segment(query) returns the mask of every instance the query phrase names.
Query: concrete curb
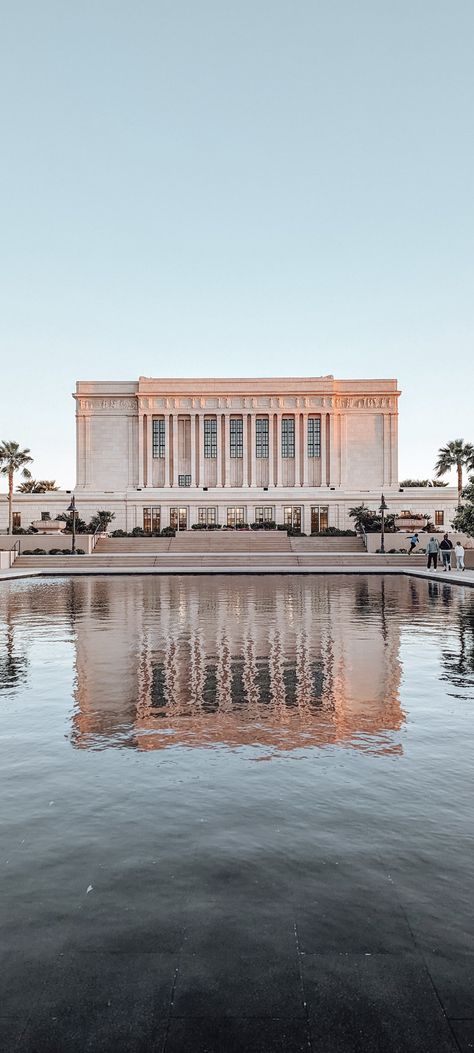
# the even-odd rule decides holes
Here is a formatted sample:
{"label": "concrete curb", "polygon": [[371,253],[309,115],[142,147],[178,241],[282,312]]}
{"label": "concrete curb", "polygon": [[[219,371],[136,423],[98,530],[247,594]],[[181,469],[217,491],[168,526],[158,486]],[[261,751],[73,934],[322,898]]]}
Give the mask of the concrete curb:
{"label": "concrete curb", "polygon": [[469,570],[464,572],[448,572],[386,566],[350,567],[352,566],[292,567],[266,565],[247,567],[217,567],[156,567],[132,568],[128,567],[76,568],[56,568],[21,570],[15,572],[14,568],[0,574],[0,581],[21,579],[32,577],[115,576],[129,576],[152,575],[158,576],[181,575],[255,575],[320,575],[324,574],[345,575],[389,575],[400,574],[404,576],[413,576],[443,583],[474,587],[474,572]]}

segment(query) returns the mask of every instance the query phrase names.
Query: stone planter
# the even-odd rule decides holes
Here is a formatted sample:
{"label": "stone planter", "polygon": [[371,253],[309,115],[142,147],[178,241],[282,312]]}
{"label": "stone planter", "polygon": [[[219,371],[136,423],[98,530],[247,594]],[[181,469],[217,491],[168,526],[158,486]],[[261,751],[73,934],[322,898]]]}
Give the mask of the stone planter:
{"label": "stone planter", "polygon": [[41,534],[50,534],[57,535],[64,532],[66,524],[64,521],[46,520],[41,520],[37,521],[33,521],[31,526]]}

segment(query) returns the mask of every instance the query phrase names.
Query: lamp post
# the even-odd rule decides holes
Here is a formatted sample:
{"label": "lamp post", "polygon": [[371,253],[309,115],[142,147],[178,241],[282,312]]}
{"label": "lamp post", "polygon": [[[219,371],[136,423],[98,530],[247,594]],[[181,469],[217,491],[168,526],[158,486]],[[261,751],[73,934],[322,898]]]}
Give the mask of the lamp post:
{"label": "lamp post", "polygon": [[388,507],[385,501],[384,495],[382,493],[381,498],[381,503],[380,507],[381,517],[381,544],[380,549],[381,553],[385,553],[385,512]]}
{"label": "lamp post", "polygon": [[73,495],[71,502],[67,509],[67,512],[70,512],[72,516],[72,554],[75,554],[76,550],[76,515],[75,496]]}

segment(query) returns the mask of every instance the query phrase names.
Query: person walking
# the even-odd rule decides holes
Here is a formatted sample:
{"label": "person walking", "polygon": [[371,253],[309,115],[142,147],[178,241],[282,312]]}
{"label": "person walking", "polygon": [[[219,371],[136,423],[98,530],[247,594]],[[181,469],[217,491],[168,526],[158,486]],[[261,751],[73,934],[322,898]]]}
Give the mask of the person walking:
{"label": "person walking", "polygon": [[419,543],[419,538],[417,533],[415,533],[409,538],[410,544],[409,555],[410,555]]}
{"label": "person walking", "polygon": [[439,552],[439,544],[436,538],[431,537],[428,543],[427,548],[427,553],[428,559],[427,564],[427,568],[430,569],[432,562],[435,570],[437,569],[437,565]]}
{"label": "person walking", "polygon": [[454,551],[456,558],[456,569],[464,571],[465,570],[464,557],[464,548],[461,542],[458,540],[455,545]]}
{"label": "person walking", "polygon": [[443,561],[443,571],[451,570],[451,553],[453,549],[453,545],[446,532],[440,545],[440,549]]}

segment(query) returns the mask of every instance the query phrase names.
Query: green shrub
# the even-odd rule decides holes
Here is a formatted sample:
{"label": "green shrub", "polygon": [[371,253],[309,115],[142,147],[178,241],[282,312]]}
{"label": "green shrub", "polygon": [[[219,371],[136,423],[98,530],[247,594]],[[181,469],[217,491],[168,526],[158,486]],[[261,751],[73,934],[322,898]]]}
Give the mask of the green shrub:
{"label": "green shrub", "polygon": [[311,534],[312,537],[357,537],[357,532],[353,530],[349,529],[345,530],[339,529],[335,527],[329,527],[321,531],[313,532]]}
{"label": "green shrub", "polygon": [[52,555],[57,555],[61,553],[62,551],[61,549],[57,548],[53,548],[49,550],[49,554]]}
{"label": "green shrub", "polygon": [[85,554],[85,550],[84,550],[80,548],[76,549],[76,555],[81,555]]}
{"label": "green shrub", "polygon": [[144,537],[146,536],[144,531],[142,527],[136,526],[137,527],[133,528],[129,535],[131,537]]}
{"label": "green shrub", "polygon": [[111,537],[113,538],[126,537],[128,536],[127,532],[121,529],[116,529],[111,533]]}
{"label": "green shrub", "polygon": [[164,537],[175,537],[176,533],[175,529],[171,527],[165,527],[161,532],[161,536]]}

